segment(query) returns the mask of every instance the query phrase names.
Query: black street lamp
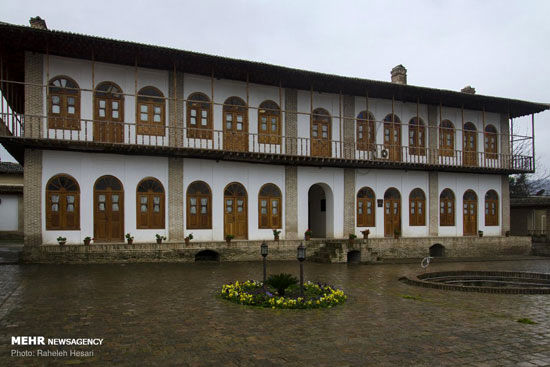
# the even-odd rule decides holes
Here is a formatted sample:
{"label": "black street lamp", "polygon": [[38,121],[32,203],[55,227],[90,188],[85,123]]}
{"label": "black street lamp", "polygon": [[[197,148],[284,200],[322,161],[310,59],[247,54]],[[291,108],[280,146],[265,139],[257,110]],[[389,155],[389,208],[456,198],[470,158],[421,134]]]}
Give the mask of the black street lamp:
{"label": "black street lamp", "polygon": [[268,246],[264,241],[261,245],[261,254],[263,258],[263,286],[265,291],[266,285],[265,286],[266,279],[266,258],[268,254]]}
{"label": "black street lamp", "polygon": [[303,272],[303,261],[305,260],[306,256],[306,246],[305,248],[301,242],[297,249],[297,259],[299,260],[300,264],[300,296],[303,297],[303,277],[304,279]]}

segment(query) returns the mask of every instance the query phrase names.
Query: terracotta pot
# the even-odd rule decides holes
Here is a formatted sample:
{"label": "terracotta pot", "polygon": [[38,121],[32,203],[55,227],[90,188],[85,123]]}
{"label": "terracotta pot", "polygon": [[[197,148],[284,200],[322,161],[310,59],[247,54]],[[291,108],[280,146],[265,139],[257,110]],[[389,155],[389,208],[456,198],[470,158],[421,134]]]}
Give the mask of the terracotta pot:
{"label": "terracotta pot", "polygon": [[231,241],[231,239],[226,239],[226,243],[229,244]]}
{"label": "terracotta pot", "polygon": [[162,239],[157,239],[156,242],[157,244],[161,244],[162,243]]}
{"label": "terracotta pot", "polygon": [[363,239],[368,239],[369,233],[365,232],[362,232],[363,236]]}
{"label": "terracotta pot", "polygon": [[59,244],[60,246],[64,246],[66,243],[66,241],[60,241]]}
{"label": "terracotta pot", "polygon": [[307,241],[311,239],[311,235],[307,235],[306,233],[305,238],[306,242]]}
{"label": "terracotta pot", "polygon": [[189,238],[185,238],[184,240],[186,245],[189,245],[190,241],[190,239]]}
{"label": "terracotta pot", "polygon": [[130,246],[131,245],[133,244],[133,239],[128,239],[127,242]]}
{"label": "terracotta pot", "polygon": [[91,241],[92,240],[84,240],[84,245],[90,245]]}
{"label": "terracotta pot", "polygon": [[275,235],[274,238],[275,241],[279,241],[279,235]]}

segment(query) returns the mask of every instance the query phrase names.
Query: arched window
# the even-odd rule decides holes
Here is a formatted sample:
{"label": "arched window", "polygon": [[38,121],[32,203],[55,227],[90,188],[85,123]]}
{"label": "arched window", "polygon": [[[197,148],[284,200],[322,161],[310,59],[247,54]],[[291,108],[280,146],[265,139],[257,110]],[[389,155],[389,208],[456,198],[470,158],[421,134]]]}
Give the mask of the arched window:
{"label": "arched window", "polygon": [[259,192],[258,208],[259,214],[258,216],[259,220],[259,229],[274,229],[281,228],[281,199],[282,197],[280,189],[275,185],[270,183],[262,186]]}
{"label": "arched window", "polygon": [[187,229],[212,229],[212,211],[211,206],[212,196],[210,186],[202,181],[194,181],[188,186],[187,193]]}
{"label": "arched window", "polygon": [[447,188],[442,191],[440,195],[440,226],[455,226],[455,196],[452,190]]}
{"label": "arched window", "polygon": [[274,102],[269,100],[261,103],[258,112],[258,125],[259,143],[270,144],[280,144],[281,140],[281,114],[279,106]]}
{"label": "arched window", "polygon": [[425,126],[423,120],[419,118],[415,117],[409,121],[409,153],[412,155],[426,155],[425,146]]}
{"label": "arched window", "polygon": [[365,151],[374,151],[376,142],[375,133],[375,120],[374,116],[371,112],[367,111],[361,111],[357,116],[356,132],[357,140],[357,149]]}
{"label": "arched window", "polygon": [[487,125],[485,128],[484,144],[485,156],[488,159],[497,159],[498,147],[498,136],[496,128],[492,125]]}
{"label": "arched window", "polygon": [[137,116],[137,134],[148,135],[165,136],[165,103],[164,96],[161,91],[156,88],[151,86],[143,87],[138,93],[137,100],[137,108],[136,112]]}
{"label": "arched window", "polygon": [[79,205],[80,197],[80,191],[79,186],[76,180],[70,176],[65,174],[61,174],[53,177],[49,180],[46,186],[46,230],[78,230],[80,227],[80,209]]}
{"label": "arched window", "polygon": [[63,129],[80,130],[81,126],[80,121],[80,90],[78,84],[71,78],[64,76],[58,76],[50,80],[48,88],[48,128],[57,129]]}
{"label": "arched window", "polygon": [[313,111],[311,118],[311,156],[324,157],[330,157],[332,153],[331,152],[331,117],[328,111],[322,108],[318,108]]}
{"label": "arched window", "polygon": [[248,151],[248,109],[246,103],[241,98],[233,96],[228,98],[224,103],[223,108],[224,123],[223,127],[224,139],[224,144],[223,148],[226,150],[237,151]]}
{"label": "arched window", "polygon": [[94,141],[105,142],[113,142],[120,143],[124,142],[124,97],[121,88],[113,82],[103,82],[97,85],[94,94]]}
{"label": "arched window", "polygon": [[149,177],[142,180],[137,187],[136,203],[137,225],[138,229],[165,229],[165,194],[163,186],[157,179]]}
{"label": "arched window", "polygon": [[499,200],[497,192],[494,190],[489,190],[485,196],[485,226],[499,226]]}
{"label": "arched window", "polygon": [[384,148],[389,151],[388,159],[394,161],[401,161],[401,124],[400,120],[398,116],[394,114],[388,114],[384,119]]}
{"label": "arched window", "polygon": [[371,188],[367,187],[363,187],[358,191],[357,196],[357,227],[375,227],[375,202],[376,200],[374,192]]}
{"label": "arched window", "polygon": [[452,122],[448,120],[444,120],[440,123],[439,134],[439,156],[445,156],[450,157],[454,156],[455,144],[455,131],[454,126]]}
{"label": "arched window", "polygon": [[209,97],[202,93],[193,93],[188,97],[187,106],[187,137],[189,138],[212,139],[212,106]]}
{"label": "arched window", "polygon": [[415,188],[417,189],[412,190],[409,197],[409,226],[425,226],[425,215],[426,211],[425,209],[426,205],[426,201],[425,194],[420,188]]}
{"label": "arched window", "polygon": [[477,166],[478,157],[477,156],[477,130],[475,126],[472,122],[468,122],[464,124],[463,139],[463,151],[464,157],[463,164],[467,166]]}

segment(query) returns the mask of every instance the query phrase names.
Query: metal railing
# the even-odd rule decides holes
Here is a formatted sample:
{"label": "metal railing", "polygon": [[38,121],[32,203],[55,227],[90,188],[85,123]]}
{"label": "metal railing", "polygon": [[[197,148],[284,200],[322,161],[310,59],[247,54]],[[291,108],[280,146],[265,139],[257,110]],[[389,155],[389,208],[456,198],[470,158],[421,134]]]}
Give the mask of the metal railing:
{"label": "metal railing", "polygon": [[[233,152],[272,154],[276,155],[381,162],[449,167],[459,167],[499,169],[529,172],[533,170],[533,157],[525,155],[442,149],[430,147],[406,146],[358,143],[349,139],[340,140],[318,139],[306,137],[290,137],[282,135],[276,135],[194,128],[180,126],[104,121],[64,119],[35,115],[19,115],[2,113],[1,117],[8,129],[0,129],[0,135],[24,138],[43,139],[55,141],[70,141],[104,143],[119,145],[135,145]],[[22,119],[24,124],[18,125]]]}

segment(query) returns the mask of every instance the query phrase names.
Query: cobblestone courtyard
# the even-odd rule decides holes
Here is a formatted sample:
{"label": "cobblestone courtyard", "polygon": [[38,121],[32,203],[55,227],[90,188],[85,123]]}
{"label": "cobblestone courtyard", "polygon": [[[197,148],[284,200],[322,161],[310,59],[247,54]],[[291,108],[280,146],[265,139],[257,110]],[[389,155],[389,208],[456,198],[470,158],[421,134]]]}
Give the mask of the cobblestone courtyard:
{"label": "cobblestone courtyard", "polygon": [[[336,308],[323,310],[283,310],[259,309],[236,305],[217,298],[215,294],[224,282],[261,278],[261,263],[190,264],[70,265],[61,266],[41,265],[0,265],[0,325],[1,339],[0,366],[76,364],[80,365],[155,366],[412,366],[550,366],[550,295],[504,295],[452,292],[412,287],[398,282],[398,276],[422,271],[418,265],[333,265],[305,263],[306,279],[328,282],[344,289],[349,295],[348,302]],[[37,347],[10,346],[11,336],[37,335],[53,338],[105,338],[103,346],[74,348],[95,351],[90,358],[10,357],[11,349],[31,350]],[[550,272],[550,259],[538,260],[431,264],[430,271],[449,269],[508,270]],[[268,272],[298,272],[298,263],[270,262]],[[527,317],[538,323],[532,325],[517,323],[517,319]]]}

